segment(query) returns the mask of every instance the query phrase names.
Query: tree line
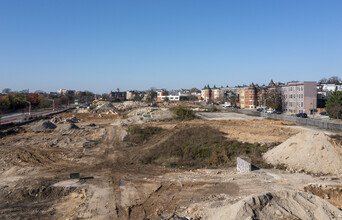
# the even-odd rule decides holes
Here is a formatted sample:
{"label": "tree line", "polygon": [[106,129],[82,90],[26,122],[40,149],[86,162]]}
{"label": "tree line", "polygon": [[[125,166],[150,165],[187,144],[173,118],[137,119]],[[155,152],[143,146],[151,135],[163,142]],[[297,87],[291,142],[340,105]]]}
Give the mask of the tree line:
{"label": "tree line", "polygon": [[0,113],[6,113],[20,111],[27,111],[30,102],[32,109],[49,108],[55,107],[56,108],[74,103],[77,98],[79,103],[89,103],[93,101],[95,96],[92,92],[86,91],[80,91],[73,94],[68,94],[64,95],[43,93],[42,91],[38,91],[31,93],[25,90],[19,92],[6,88],[0,94]]}

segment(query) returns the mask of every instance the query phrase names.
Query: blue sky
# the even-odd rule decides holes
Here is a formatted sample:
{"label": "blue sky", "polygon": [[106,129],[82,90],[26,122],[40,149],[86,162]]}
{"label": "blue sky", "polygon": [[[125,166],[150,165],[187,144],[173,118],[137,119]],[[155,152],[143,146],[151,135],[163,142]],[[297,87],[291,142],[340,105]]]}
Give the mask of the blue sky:
{"label": "blue sky", "polygon": [[342,76],[342,1],[322,0],[226,0],[222,1],[182,0],[118,0],[0,0],[0,90],[8,87],[18,91],[22,89],[54,91],[61,88],[92,91],[102,93],[118,88],[122,90],[131,89],[148,89],[152,87],[171,89],[202,87],[206,84],[219,86],[258,83],[268,83],[271,79],[284,82],[295,80],[318,80],[323,77]]}

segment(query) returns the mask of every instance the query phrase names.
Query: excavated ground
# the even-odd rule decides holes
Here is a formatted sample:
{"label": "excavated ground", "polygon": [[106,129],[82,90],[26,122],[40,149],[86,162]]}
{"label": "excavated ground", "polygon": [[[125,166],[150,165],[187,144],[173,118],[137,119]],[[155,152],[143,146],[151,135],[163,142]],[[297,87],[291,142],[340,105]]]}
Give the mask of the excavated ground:
{"label": "excavated ground", "polygon": [[[177,132],[192,127],[208,126],[223,133],[224,137],[244,143],[267,145],[283,142],[301,130],[291,125],[272,121],[254,120],[195,120],[183,122],[163,118],[155,122],[140,120],[127,122],[127,116],[123,117],[115,115],[99,117],[98,114],[76,114],[82,120],[76,124],[78,128],[66,130],[49,130],[42,132],[35,132],[31,129],[33,125],[27,125],[10,132],[2,131],[3,136],[0,140],[0,206],[0,219],[144,219],[181,219],[185,217],[196,219],[209,219],[217,208],[236,203],[251,194],[285,190],[302,190],[309,184],[322,184],[337,185],[341,183],[341,176],[314,176],[301,173],[290,173],[283,170],[271,169],[258,169],[248,174],[237,174],[234,167],[222,166],[218,169],[208,169],[204,166],[200,169],[184,168],[172,168],[152,163],[143,163],[142,158],[160,146]],[[127,141],[127,131],[130,125],[139,124],[140,128],[157,127],[163,129],[140,142],[132,143]],[[312,187],[305,189],[324,198],[326,193]],[[74,171],[79,171],[83,179],[70,179],[69,174]],[[336,197],[339,201],[331,203],[340,207],[340,196],[333,196],[329,194],[331,199]],[[71,112],[62,116],[69,117]],[[126,120],[123,126],[120,120]]]}

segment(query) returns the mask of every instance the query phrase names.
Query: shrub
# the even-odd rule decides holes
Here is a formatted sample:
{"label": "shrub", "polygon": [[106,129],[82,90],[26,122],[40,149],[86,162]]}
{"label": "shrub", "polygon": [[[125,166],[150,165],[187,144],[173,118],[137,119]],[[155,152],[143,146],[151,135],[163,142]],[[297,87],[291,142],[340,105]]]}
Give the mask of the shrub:
{"label": "shrub", "polygon": [[202,126],[200,127],[192,127],[179,130],[176,132],[166,140],[150,151],[146,157],[142,159],[142,163],[152,163],[172,167],[187,167],[192,168],[213,167],[227,167],[236,165],[236,157],[241,156],[247,156],[251,158],[254,165],[260,167],[267,167],[262,158],[262,153],[266,152],[271,146],[247,143],[243,143],[236,140],[228,139],[224,136],[225,134],[215,129],[208,126]]}
{"label": "shrub", "polygon": [[128,136],[126,140],[126,141],[131,142],[136,144],[140,144],[145,142],[149,140],[153,135],[161,133],[163,129],[158,127],[148,127],[144,128],[137,126],[132,126],[128,128]]}
{"label": "shrub", "polygon": [[174,114],[175,118],[181,120],[191,120],[195,118],[195,114],[192,110],[183,108],[184,107],[179,107],[175,110]]}

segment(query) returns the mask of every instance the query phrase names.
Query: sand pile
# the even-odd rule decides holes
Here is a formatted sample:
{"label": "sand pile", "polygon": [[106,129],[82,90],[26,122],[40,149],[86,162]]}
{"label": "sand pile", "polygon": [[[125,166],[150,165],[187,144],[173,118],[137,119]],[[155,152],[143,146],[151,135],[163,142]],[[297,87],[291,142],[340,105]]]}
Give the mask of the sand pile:
{"label": "sand pile", "polygon": [[321,132],[309,131],[304,131],[293,136],[283,143],[272,149],[263,156],[266,162],[275,165],[284,165],[292,171],[301,171],[318,174],[325,174],[342,175],[342,147],[339,145],[331,138],[327,135]]}
{"label": "sand pile", "polygon": [[284,219],[342,219],[342,212],[329,203],[317,196],[299,191],[288,191],[272,192],[248,196],[248,197],[228,207],[223,207],[218,210],[211,216],[207,219],[264,219],[262,220]]}
{"label": "sand pile", "polygon": [[36,124],[31,127],[31,129],[35,132],[43,132],[48,130],[52,130],[56,128],[56,125],[51,122],[47,120],[42,120],[44,121],[40,121]]}

